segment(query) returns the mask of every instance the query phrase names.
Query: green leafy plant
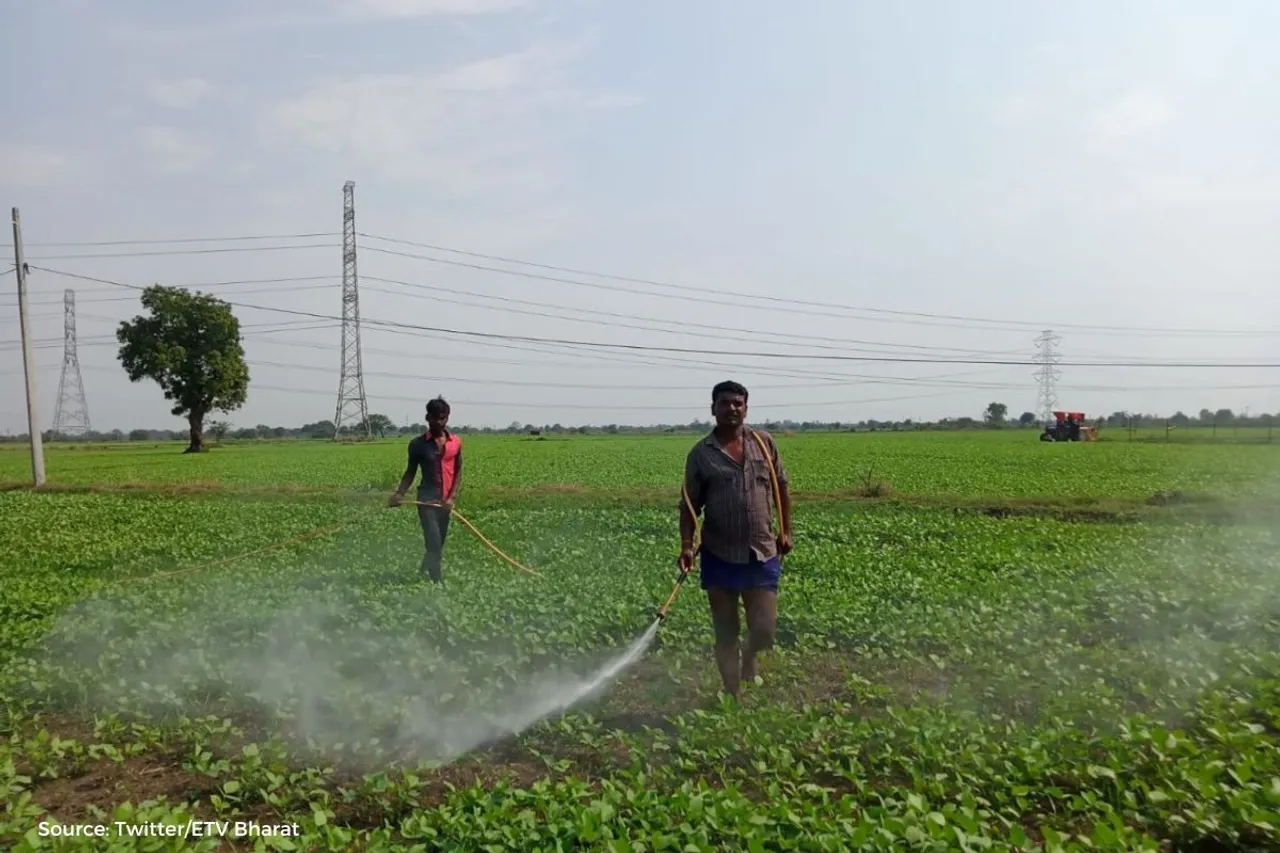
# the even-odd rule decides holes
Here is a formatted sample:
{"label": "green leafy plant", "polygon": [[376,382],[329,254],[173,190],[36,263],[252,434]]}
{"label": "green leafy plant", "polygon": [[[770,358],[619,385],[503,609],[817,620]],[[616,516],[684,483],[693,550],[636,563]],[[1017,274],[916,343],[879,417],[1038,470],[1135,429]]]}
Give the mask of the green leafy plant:
{"label": "green leafy plant", "polygon": [[227,412],[240,408],[247,398],[249,372],[241,343],[239,323],[228,303],[211,296],[182,289],[155,285],[142,292],[141,305],[151,314],[121,323],[117,331],[120,361],[133,383],[148,377],[160,385],[166,399],[173,401],[172,414],[185,417],[190,427],[190,443],[186,452],[193,453],[203,450],[203,426],[206,415],[215,410]]}

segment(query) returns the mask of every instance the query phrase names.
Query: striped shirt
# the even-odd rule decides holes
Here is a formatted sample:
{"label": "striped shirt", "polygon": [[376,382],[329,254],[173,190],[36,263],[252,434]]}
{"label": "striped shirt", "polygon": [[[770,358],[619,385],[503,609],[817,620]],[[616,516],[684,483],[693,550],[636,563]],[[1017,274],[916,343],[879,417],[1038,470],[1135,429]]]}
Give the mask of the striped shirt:
{"label": "striped shirt", "polygon": [[[754,558],[763,562],[777,555],[776,533],[772,531],[771,518],[776,504],[768,461],[746,427],[743,436],[744,461],[740,466],[722,447],[713,432],[697,443],[688,454],[685,467],[685,485],[696,513],[703,514],[702,543],[705,550],[728,562],[747,565]],[[756,429],[774,461],[780,489],[788,484],[788,477],[772,436]]]}

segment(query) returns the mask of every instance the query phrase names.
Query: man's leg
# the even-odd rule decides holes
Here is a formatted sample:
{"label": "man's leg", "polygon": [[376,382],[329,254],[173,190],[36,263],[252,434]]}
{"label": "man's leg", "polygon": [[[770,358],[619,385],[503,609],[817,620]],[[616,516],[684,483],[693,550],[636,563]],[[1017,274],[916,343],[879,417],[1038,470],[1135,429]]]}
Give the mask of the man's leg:
{"label": "man's leg", "polygon": [[735,590],[712,587],[707,590],[715,637],[715,658],[722,680],[725,692],[737,698],[739,694],[740,685],[739,636],[738,594]]}
{"label": "man's leg", "polygon": [[421,569],[434,581],[439,583],[441,575],[441,555],[443,540],[438,514],[436,508],[418,505],[419,516],[423,531],[425,551]]}
{"label": "man's leg", "polygon": [[777,590],[765,588],[742,591],[747,624],[748,636],[742,660],[741,673],[742,681],[752,681],[757,675],[757,654],[772,649],[776,630],[777,602]]}
{"label": "man's leg", "polygon": [[441,563],[442,565],[442,554],[448,535],[451,517],[451,511],[447,508],[441,508],[437,510],[437,524],[439,531],[439,546],[436,552],[435,561],[435,577],[438,583],[443,583]]}

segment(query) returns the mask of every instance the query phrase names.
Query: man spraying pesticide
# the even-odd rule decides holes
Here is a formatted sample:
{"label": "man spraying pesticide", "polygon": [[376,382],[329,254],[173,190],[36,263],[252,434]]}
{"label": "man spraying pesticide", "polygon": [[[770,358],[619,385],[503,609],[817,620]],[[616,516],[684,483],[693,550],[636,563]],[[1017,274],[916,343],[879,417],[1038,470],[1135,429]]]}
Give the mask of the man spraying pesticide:
{"label": "man spraying pesticide", "polygon": [[417,470],[421,468],[422,476],[417,492],[417,510],[424,537],[425,551],[421,570],[436,583],[442,583],[442,554],[453,508],[462,479],[463,456],[461,438],[447,430],[451,407],[441,396],[427,402],[426,413],[428,432],[409,441],[407,467],[387,505],[397,507],[403,503],[405,492],[413,482]]}
{"label": "man spraying pesticide", "polygon": [[[745,425],[749,392],[741,384],[727,380],[713,387],[711,409],[717,427],[690,450],[686,460],[680,515],[681,552],[678,560],[682,580],[693,568],[696,552],[701,551],[701,587],[707,592],[715,634],[715,657],[725,692],[738,699],[741,681],[753,681],[757,674],[757,655],[772,648],[776,627],[776,599],[783,557],[792,550],[791,506],[787,475],[772,437]],[[745,610],[749,638],[739,658],[739,598]],[[694,548],[698,512],[703,514],[700,546]],[[772,507],[779,514],[779,531],[772,531]],[[658,612],[661,621],[671,600]]]}

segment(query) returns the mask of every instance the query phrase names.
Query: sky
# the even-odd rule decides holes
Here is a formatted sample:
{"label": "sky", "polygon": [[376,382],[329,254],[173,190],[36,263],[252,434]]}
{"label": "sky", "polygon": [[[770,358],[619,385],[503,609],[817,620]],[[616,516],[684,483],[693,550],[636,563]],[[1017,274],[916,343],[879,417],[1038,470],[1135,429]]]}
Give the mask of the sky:
{"label": "sky", "polygon": [[[401,423],[421,422],[426,399],[444,394],[456,425],[682,423],[708,418],[712,385],[735,378],[751,390],[751,418],[835,421],[980,416],[989,402],[1004,402],[1012,416],[1037,409],[1036,337],[1047,328],[1059,337],[1058,405],[1092,414],[1218,410],[1280,413],[1280,367],[1280,347],[1280,56],[1270,43],[1280,19],[1275,2],[901,2],[717,0],[291,0],[176,3],[159,0],[2,0],[5,126],[0,133],[0,201],[22,214],[41,430],[52,427],[63,359],[63,292],[74,289],[80,365],[93,429],[184,428],[152,380],[130,383],[117,359],[116,326],[141,312],[138,286],[191,285],[234,304],[252,376],[247,404],[222,418],[237,426],[296,425],[334,418],[341,356],[343,183],[354,181],[363,368],[369,409]],[[0,308],[0,433],[27,431],[15,275],[6,273]]]}

